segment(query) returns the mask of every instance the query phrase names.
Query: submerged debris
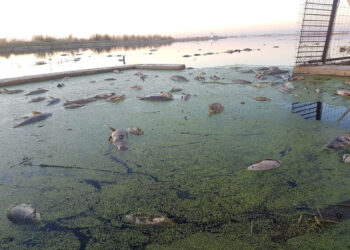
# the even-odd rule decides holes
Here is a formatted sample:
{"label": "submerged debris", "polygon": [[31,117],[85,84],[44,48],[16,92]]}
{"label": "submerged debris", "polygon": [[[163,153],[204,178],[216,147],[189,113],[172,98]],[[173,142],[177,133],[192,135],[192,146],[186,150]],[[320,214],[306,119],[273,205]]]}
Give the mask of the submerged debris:
{"label": "submerged debris", "polygon": [[14,223],[19,224],[39,224],[41,218],[40,214],[35,210],[37,209],[33,209],[31,205],[23,204],[21,204],[14,207],[9,208],[7,211],[7,218]]}
{"label": "submerged debris", "polygon": [[224,109],[223,105],[222,105],[218,103],[214,103],[209,105],[209,110],[208,112],[209,116],[216,113],[221,113]]}
{"label": "submerged debris", "polygon": [[268,170],[272,169],[277,168],[281,165],[281,162],[277,160],[265,159],[265,160],[258,162],[248,167],[247,170],[254,171],[259,171]]}
{"label": "submerged debris", "polygon": [[157,225],[163,223],[171,221],[162,216],[157,216],[140,213],[132,215],[130,214],[125,216],[125,219],[130,222],[139,225]]}
{"label": "submerged debris", "polygon": [[50,96],[51,100],[48,102],[47,106],[53,105],[60,102],[60,99],[59,98],[55,98]]}

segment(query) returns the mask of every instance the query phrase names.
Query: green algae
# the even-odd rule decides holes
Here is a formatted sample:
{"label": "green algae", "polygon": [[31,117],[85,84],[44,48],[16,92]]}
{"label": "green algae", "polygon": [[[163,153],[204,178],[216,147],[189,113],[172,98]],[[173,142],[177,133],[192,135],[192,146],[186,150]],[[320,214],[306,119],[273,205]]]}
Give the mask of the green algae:
{"label": "green algae", "polygon": [[[63,89],[57,89],[55,81],[27,85],[22,87],[27,91],[41,86],[49,89],[50,95],[71,100],[108,92],[126,95],[126,99],[118,104],[99,100],[78,110],[64,110],[60,105],[45,107],[40,104],[27,104],[24,95],[1,96],[0,124],[4,128],[0,132],[3,163],[0,168],[0,177],[8,174],[12,178],[0,185],[0,211],[4,211],[11,205],[30,202],[42,214],[42,223],[36,228],[23,228],[13,225],[6,219],[6,212],[0,222],[0,241],[2,246],[12,248],[31,247],[37,249],[61,249],[65,248],[110,249],[148,248],[153,249],[235,249],[284,249],[328,247],[334,244],[341,249],[349,245],[347,238],[349,227],[348,221],[325,228],[323,232],[311,232],[306,226],[296,227],[294,223],[302,211],[311,211],[348,199],[350,168],[339,161],[342,152],[326,153],[322,151],[327,142],[347,129],[334,122],[307,121],[290,111],[287,106],[293,102],[305,102],[322,101],[332,105],[347,106],[349,101],[345,98],[334,96],[336,89],[344,87],[341,79],[311,78],[293,83],[297,88],[289,95],[280,94],[278,86],[259,89],[248,85],[230,84],[203,84],[193,79],[201,71],[224,78],[225,82],[237,78],[255,81],[254,75],[245,75],[226,67],[181,71],[190,81],[183,84],[170,81],[171,72],[146,71],[149,76],[142,84],[144,89],[136,91],[129,87],[140,83],[133,71],[116,75],[112,73],[86,77],[70,78]],[[129,135],[129,151],[121,152],[112,147],[108,140],[110,132],[106,125],[124,129],[131,125],[141,127],[146,133],[142,136]],[[137,100],[137,96],[156,94],[177,86],[193,96],[187,103],[179,97],[168,103],[148,103]],[[125,215],[138,213],[165,216],[174,222],[154,227],[141,227],[125,222]],[[52,117],[40,123],[45,126],[39,128],[36,123],[17,129],[12,128],[15,120],[33,110],[54,112]],[[253,173],[245,170],[249,165],[267,158],[282,160],[281,168],[265,172]],[[208,104],[218,102],[224,106],[224,112],[208,117]],[[252,99],[255,95],[270,98],[271,102],[258,102]],[[30,157],[31,161],[11,167],[25,157]],[[112,83],[103,81],[109,77],[118,78]],[[317,87],[325,91],[320,94],[314,93]],[[85,180],[93,180],[99,188],[90,184]]]}

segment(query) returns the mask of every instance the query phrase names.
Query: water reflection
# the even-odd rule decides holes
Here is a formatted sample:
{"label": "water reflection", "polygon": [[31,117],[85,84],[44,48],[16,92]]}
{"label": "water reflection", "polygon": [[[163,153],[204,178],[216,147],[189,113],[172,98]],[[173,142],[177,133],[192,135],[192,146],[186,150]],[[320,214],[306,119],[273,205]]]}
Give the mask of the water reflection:
{"label": "water reflection", "polygon": [[[337,122],[339,118],[343,115],[347,108],[343,106],[339,106],[329,105],[325,103],[321,102],[308,102],[304,103],[300,102],[295,102],[297,103],[292,103],[291,108],[292,113],[298,114],[305,119],[310,120],[315,120],[333,122]],[[344,117],[339,123],[341,127],[350,127],[350,115]]]}

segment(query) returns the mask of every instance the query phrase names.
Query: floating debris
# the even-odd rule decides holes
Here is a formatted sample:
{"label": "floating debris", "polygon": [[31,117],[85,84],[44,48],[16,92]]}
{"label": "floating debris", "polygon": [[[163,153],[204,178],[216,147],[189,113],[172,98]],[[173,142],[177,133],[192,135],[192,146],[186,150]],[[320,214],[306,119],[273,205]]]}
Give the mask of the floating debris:
{"label": "floating debris", "polygon": [[51,116],[53,114],[51,113],[42,113],[34,111],[32,112],[34,115],[28,118],[24,121],[14,126],[14,128],[15,128],[26,125],[40,121],[45,119]]}
{"label": "floating debris", "polygon": [[133,126],[132,126],[128,128],[127,127],[126,131],[132,134],[140,135],[144,135],[144,131],[141,129],[137,127]]}
{"label": "floating debris", "polygon": [[168,92],[163,91],[159,93],[162,94],[160,95],[171,98],[174,96]]}
{"label": "floating debris", "polygon": [[255,99],[257,101],[269,101],[272,99],[265,97],[256,97],[252,98]]}
{"label": "floating debris", "polygon": [[107,101],[113,102],[117,102],[125,99],[125,95],[114,95],[112,96],[108,98],[107,97]]}
{"label": "floating debris", "polygon": [[118,150],[124,151],[128,149],[128,132],[124,130],[115,129],[111,127],[108,127],[113,131],[109,139]]}
{"label": "floating debris", "polygon": [[218,103],[214,103],[209,105],[209,110],[208,112],[209,116],[216,113],[221,113],[224,109],[223,105],[222,105]]}
{"label": "floating debris", "polygon": [[247,170],[254,171],[261,171],[268,170],[272,169],[277,168],[281,165],[281,162],[277,160],[265,159],[265,160],[258,162],[248,167]]}
{"label": "floating debris", "polygon": [[219,77],[215,75],[214,75],[210,77],[210,79],[215,81],[220,80],[220,77]]}
{"label": "floating debris", "polygon": [[30,205],[25,204],[21,204],[14,207],[9,208],[7,211],[7,218],[14,223],[19,224],[39,224],[40,222],[41,217],[39,213]]}
{"label": "floating debris", "polygon": [[350,146],[350,134],[348,133],[344,133],[339,135],[330,142],[326,147],[327,150],[331,151],[345,148],[346,147]]}
{"label": "floating debris", "polygon": [[174,81],[179,81],[184,82],[189,80],[184,77],[180,75],[174,75],[173,77],[172,75],[170,79]]}
{"label": "floating debris", "polygon": [[27,95],[25,96],[32,95],[41,94],[46,92],[49,90],[39,88],[38,89],[30,92],[24,95]]}
{"label": "floating debris", "polygon": [[126,215],[125,218],[128,221],[138,225],[155,225],[167,222],[169,220],[162,216],[158,216],[143,214],[144,213],[139,213],[137,214],[131,215]]}
{"label": "floating debris", "polygon": [[163,96],[149,96],[147,97],[139,97],[138,96],[139,100],[152,101],[170,101],[174,99],[169,97]]}

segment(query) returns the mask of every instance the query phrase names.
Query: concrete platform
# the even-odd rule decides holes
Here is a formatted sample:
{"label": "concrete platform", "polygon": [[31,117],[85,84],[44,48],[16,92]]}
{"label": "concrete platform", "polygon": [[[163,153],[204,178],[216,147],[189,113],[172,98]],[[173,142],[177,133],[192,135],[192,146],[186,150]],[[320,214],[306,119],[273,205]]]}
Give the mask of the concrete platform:
{"label": "concrete platform", "polygon": [[49,80],[60,79],[66,77],[71,77],[87,75],[102,73],[111,72],[115,70],[119,70],[120,71],[136,69],[139,70],[181,70],[186,68],[184,64],[136,64],[134,65],[127,65],[111,67],[96,68],[71,71],[66,71],[62,72],[33,75],[18,77],[0,79],[0,87],[17,85],[27,83],[44,81]]}
{"label": "concrete platform", "polygon": [[350,76],[350,65],[323,65],[317,66],[313,65],[315,66],[295,66],[293,69],[293,74],[298,74],[317,75],[340,76]]}

